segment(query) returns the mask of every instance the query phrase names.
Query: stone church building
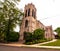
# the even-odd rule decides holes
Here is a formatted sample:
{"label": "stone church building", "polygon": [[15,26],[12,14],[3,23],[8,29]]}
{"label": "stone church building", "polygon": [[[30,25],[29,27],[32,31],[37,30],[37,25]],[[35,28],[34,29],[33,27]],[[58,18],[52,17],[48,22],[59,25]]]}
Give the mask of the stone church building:
{"label": "stone church building", "polygon": [[23,41],[24,39],[24,32],[32,32],[37,29],[40,28],[45,30],[44,38],[45,37],[47,39],[54,39],[54,34],[53,33],[52,26],[46,26],[42,24],[44,23],[41,23],[41,22],[37,20],[36,11],[36,10],[35,6],[31,3],[26,5],[25,4],[24,11],[24,16],[22,20],[22,23],[20,29],[20,39],[18,39]]}

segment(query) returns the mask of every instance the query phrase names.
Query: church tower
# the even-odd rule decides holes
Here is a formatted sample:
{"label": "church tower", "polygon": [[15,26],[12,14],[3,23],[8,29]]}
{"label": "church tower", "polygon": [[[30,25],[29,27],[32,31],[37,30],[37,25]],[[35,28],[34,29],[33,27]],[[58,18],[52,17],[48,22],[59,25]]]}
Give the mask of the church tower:
{"label": "church tower", "polygon": [[20,40],[24,40],[24,34],[25,36],[24,32],[33,32],[36,28],[36,10],[35,6],[31,3],[32,4],[25,5],[24,10],[24,16],[22,20],[22,23],[20,29]]}

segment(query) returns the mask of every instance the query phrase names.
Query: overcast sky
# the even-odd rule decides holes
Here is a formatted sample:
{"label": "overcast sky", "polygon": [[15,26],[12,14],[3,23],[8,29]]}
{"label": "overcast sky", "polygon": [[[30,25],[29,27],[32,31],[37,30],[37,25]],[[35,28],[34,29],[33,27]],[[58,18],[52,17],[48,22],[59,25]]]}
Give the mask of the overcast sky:
{"label": "overcast sky", "polygon": [[[29,3],[33,3],[35,6],[37,10],[37,19],[43,23],[44,25],[49,26],[47,25],[52,25],[53,29],[57,29],[55,28],[60,27],[60,0],[21,0],[18,7],[19,7],[19,8],[24,10],[24,6],[28,4]],[[17,28],[16,31],[18,28],[17,26]]]}

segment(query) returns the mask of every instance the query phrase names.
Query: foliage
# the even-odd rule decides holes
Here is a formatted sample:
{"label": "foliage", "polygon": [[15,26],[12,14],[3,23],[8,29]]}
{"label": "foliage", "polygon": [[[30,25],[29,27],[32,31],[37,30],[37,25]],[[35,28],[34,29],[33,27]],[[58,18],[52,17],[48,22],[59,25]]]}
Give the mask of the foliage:
{"label": "foliage", "polygon": [[[6,38],[7,39],[9,38],[9,35],[13,30],[14,32],[14,28],[16,27],[16,24],[20,25],[21,21],[21,18],[23,15],[22,11],[17,8],[16,5],[16,4],[18,0],[1,0],[3,1],[0,0],[0,33],[1,37],[0,38],[3,39],[5,38],[1,38],[3,34]],[[5,40],[7,41],[9,40]]]}
{"label": "foliage", "polygon": [[33,37],[32,39],[32,33],[28,32],[24,32],[24,38],[26,42],[32,41]]}
{"label": "foliage", "polygon": [[60,40],[60,27],[58,27],[55,31],[59,34],[57,35]]}
{"label": "foliage", "polygon": [[29,32],[24,32],[25,36],[24,40],[25,38],[25,44],[34,44],[47,41],[44,37],[44,30],[40,29],[36,29],[35,31],[31,33]]}
{"label": "foliage", "polygon": [[0,42],[4,42],[4,36],[5,38],[4,34],[0,34]]}
{"label": "foliage", "polygon": [[35,44],[45,42],[47,42],[47,40],[45,39],[42,39],[38,40],[34,40],[30,42],[30,41],[24,43],[28,45]]}
{"label": "foliage", "polygon": [[[10,32],[8,42],[14,42],[19,40],[19,33],[17,32]],[[6,41],[6,38],[5,39]]]}
{"label": "foliage", "polygon": [[43,39],[44,37],[44,30],[40,29],[37,29],[33,32],[34,38],[39,39]]}

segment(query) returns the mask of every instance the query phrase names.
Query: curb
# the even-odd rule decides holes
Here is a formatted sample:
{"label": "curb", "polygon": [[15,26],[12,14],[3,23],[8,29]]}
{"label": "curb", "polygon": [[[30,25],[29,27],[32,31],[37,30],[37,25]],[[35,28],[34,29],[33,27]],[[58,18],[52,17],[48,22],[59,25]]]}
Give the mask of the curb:
{"label": "curb", "polygon": [[16,47],[24,47],[35,48],[41,48],[52,49],[59,49],[60,51],[60,47],[58,46],[42,46],[30,45],[26,45],[14,44],[2,44],[0,43],[1,46],[5,46]]}

